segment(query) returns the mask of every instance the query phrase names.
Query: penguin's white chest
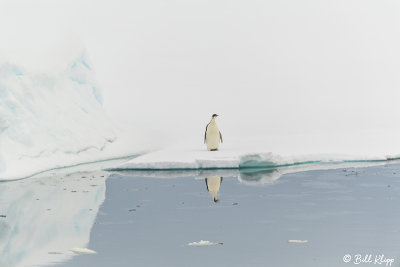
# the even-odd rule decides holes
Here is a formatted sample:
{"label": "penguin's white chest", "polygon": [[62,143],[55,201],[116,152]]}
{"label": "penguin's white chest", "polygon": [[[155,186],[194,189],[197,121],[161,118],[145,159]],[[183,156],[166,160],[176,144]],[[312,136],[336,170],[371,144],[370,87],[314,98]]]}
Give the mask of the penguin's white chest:
{"label": "penguin's white chest", "polygon": [[211,122],[208,126],[207,128],[206,135],[206,141],[207,149],[210,150],[218,149],[220,142],[220,133],[217,125],[215,122]]}

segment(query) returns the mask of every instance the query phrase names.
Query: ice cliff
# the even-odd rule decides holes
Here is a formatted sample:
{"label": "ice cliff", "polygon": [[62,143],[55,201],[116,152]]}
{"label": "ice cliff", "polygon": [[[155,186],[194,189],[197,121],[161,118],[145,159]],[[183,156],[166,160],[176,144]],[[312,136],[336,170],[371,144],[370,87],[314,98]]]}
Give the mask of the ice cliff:
{"label": "ice cliff", "polygon": [[76,59],[71,61],[65,70],[42,73],[35,71],[4,61],[0,61],[0,179],[5,180],[26,177],[38,172],[52,168],[105,158],[102,152],[109,144],[114,142],[116,138],[113,127],[103,111],[101,93],[95,82],[92,67],[83,51]]}

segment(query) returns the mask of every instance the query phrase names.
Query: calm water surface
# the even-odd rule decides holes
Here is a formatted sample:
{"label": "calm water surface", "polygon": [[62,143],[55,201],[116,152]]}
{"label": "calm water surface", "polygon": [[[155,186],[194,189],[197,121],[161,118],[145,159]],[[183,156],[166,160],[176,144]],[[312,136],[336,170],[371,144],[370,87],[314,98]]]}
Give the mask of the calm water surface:
{"label": "calm water surface", "polygon": [[[97,172],[62,175],[0,184],[1,206],[4,217],[0,217],[1,266],[72,266],[76,267],[99,266],[353,266],[360,254],[363,258],[370,255],[372,261],[381,256],[381,266],[387,266],[385,260],[393,259],[392,266],[400,266],[400,217],[398,209],[400,202],[400,164],[383,166],[302,172],[279,176],[279,171],[270,171],[242,174],[215,172],[185,176],[184,172],[168,178],[150,178],[134,172],[117,173]],[[98,253],[91,255],[81,255],[70,252],[73,247],[90,248]],[[216,246],[191,246],[187,244],[201,240],[212,241]],[[349,264],[343,261],[345,254],[351,257]],[[378,266],[367,262],[360,266]],[[290,243],[289,240],[299,240],[303,243]]]}

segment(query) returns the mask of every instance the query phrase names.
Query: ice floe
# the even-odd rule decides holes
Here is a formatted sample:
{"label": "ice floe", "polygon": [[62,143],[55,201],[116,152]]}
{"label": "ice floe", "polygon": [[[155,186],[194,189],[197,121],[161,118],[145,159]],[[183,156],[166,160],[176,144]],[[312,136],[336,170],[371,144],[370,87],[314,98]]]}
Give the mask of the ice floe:
{"label": "ice floe", "polygon": [[308,243],[308,240],[288,240],[288,243],[297,244],[303,244]]}
{"label": "ice floe", "polygon": [[135,172],[144,176],[163,177],[196,176],[200,177],[217,175],[222,176],[240,176],[243,181],[260,180],[260,175],[264,176],[263,180],[272,182],[279,178],[282,174],[299,171],[365,165],[377,164],[397,159],[399,155],[395,152],[400,151],[400,147],[387,145],[383,146],[369,145],[370,151],[364,145],[362,141],[357,142],[351,147],[347,147],[347,142],[333,147],[331,143],[316,139],[317,147],[308,145],[305,141],[312,137],[307,137],[302,140],[298,138],[290,138],[286,136],[279,138],[270,138],[266,136],[257,142],[249,143],[235,140],[229,144],[225,144],[219,151],[208,151],[199,144],[183,143],[139,156],[110,169],[114,170]]}
{"label": "ice floe", "polygon": [[210,246],[219,245],[223,245],[223,243],[217,243],[205,240],[201,240],[198,242],[192,242],[188,243],[188,246],[200,247],[201,246]]}
{"label": "ice floe", "polygon": [[77,254],[97,254],[97,252],[93,250],[86,248],[75,248],[71,249],[71,251]]}

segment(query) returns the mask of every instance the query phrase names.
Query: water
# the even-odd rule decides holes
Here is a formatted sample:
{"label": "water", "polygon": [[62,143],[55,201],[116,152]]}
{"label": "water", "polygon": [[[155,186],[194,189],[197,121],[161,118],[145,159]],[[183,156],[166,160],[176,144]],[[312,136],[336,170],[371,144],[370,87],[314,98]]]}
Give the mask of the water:
{"label": "water", "polygon": [[[36,266],[106,266],[352,266],[359,255],[371,256],[371,260],[380,255],[394,260],[393,266],[399,266],[400,260],[398,238],[400,234],[400,216],[397,210],[400,203],[400,164],[371,167],[313,171],[285,174],[270,183],[246,183],[230,173],[226,176],[217,173],[207,184],[211,192],[217,186],[219,177],[223,176],[218,193],[218,201],[214,202],[212,194],[207,190],[206,177],[180,176],[176,178],[155,178],[143,177],[143,173],[129,172],[74,174],[75,183],[60,182],[69,178],[64,175],[47,178],[44,186],[62,189],[65,185],[82,184],[75,193],[69,187],[63,198],[48,198],[51,211],[47,211],[47,205],[41,206],[49,213],[61,210],[56,214],[47,216],[54,233],[58,233],[54,241],[31,239],[36,244],[25,251],[26,260],[41,253],[41,262],[34,262]],[[69,250],[74,247],[86,247],[98,253],[94,255],[75,255]],[[36,223],[33,218],[33,232],[48,231],[48,224]],[[198,247],[188,246],[189,242],[210,241],[217,245]],[[2,198],[2,205],[10,212],[15,202]],[[76,218],[71,228],[60,219],[64,213],[64,218]],[[27,187],[14,186],[13,192],[27,191]],[[352,256],[350,263],[342,262],[345,255]],[[2,245],[2,259],[7,253],[7,246]],[[97,186],[91,187],[92,181],[86,182],[90,178],[96,181]],[[12,218],[6,214],[1,220],[6,221]],[[76,239],[71,242],[70,234],[75,234]],[[288,243],[290,239],[304,242]],[[5,185],[18,182],[0,184],[0,190]],[[35,247],[46,248],[39,252]],[[85,194],[85,184],[90,189]],[[4,236],[1,242],[6,245]],[[362,263],[367,266],[374,263]],[[26,262],[25,266],[33,266]]]}

